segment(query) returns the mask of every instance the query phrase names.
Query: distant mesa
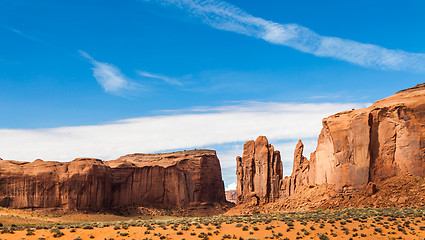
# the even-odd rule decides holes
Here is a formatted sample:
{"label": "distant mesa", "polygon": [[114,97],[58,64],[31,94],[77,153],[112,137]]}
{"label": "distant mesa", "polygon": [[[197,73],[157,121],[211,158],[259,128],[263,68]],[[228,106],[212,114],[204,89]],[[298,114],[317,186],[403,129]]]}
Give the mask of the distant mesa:
{"label": "distant mesa", "polygon": [[111,161],[102,161],[98,159],[86,158],[78,158],[70,162],[58,162],[37,160],[33,162],[25,162],[0,160],[0,206],[14,208],[59,208],[69,210],[93,210],[108,209],[131,205],[142,205],[166,207],[175,207],[218,202],[225,202],[224,184],[222,178],[220,164],[215,151],[211,150],[191,150],[191,151],[157,154],[135,154],[127,155]]}
{"label": "distant mesa", "polygon": [[408,175],[412,176],[425,177],[425,84],[420,84],[415,87],[401,91],[389,97],[378,101],[366,108],[342,112],[328,117],[323,120],[323,127],[319,136],[316,151],[310,154],[310,160],[303,156],[303,145],[300,140],[295,148],[292,174],[282,179],[282,165],[279,152],[274,150],[265,137],[261,136],[255,141],[249,141],[244,144],[243,157],[236,157],[237,169],[237,204],[244,204],[259,205],[287,198],[306,188],[321,185],[330,185],[335,194],[346,195],[365,192],[366,196],[374,195],[378,190],[375,184],[390,178]]}
{"label": "distant mesa", "polygon": [[235,203],[237,202],[236,191],[237,190],[229,190],[225,192],[226,199],[228,202]]}

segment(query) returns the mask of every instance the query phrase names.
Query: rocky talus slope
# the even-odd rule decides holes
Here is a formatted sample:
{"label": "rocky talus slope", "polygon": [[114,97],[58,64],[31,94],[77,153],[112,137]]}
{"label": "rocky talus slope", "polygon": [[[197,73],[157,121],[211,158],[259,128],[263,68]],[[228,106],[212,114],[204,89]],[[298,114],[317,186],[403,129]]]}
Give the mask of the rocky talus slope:
{"label": "rocky talus slope", "polygon": [[137,154],[127,155],[111,161],[102,161],[98,159],[82,158],[76,159],[70,162],[57,162],[37,160],[33,162],[27,162],[0,160],[0,206],[15,208],[51,208],[96,210],[113,208],[131,205],[135,205],[171,207],[193,205],[204,203],[225,202],[225,194],[219,161],[214,150],[192,150],[180,152],[157,154]]}

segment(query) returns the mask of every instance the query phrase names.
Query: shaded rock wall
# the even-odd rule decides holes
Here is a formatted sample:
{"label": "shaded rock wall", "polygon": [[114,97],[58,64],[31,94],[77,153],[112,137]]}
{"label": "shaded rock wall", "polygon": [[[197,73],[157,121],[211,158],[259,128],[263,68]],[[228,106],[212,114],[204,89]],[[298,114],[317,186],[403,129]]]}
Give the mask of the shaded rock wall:
{"label": "shaded rock wall", "polygon": [[221,176],[220,164],[215,152],[211,150],[193,150],[181,152],[161,154],[135,154],[122,157],[116,160],[104,162],[100,160],[82,158],[66,163],[37,160],[30,163],[24,162],[0,160],[0,205],[5,207],[20,208],[49,208],[82,209],[96,210],[131,205],[181,206],[206,202],[225,202],[224,186]]}

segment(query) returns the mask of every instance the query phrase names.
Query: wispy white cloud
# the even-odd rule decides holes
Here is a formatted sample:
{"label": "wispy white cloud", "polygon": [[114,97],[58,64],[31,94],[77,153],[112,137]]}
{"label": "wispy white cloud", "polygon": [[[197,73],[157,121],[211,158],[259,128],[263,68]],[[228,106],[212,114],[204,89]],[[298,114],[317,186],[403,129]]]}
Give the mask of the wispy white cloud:
{"label": "wispy white cloud", "polygon": [[283,139],[316,138],[321,128],[321,118],[336,112],[353,108],[363,107],[365,104],[349,104],[327,103],[320,104],[258,103],[253,103],[240,106],[230,106],[208,110],[205,107],[203,112],[189,110],[183,113],[172,115],[144,117],[122,120],[106,124],[29,130],[23,129],[0,129],[0,144],[1,148],[0,157],[7,159],[30,160],[37,158],[65,161],[82,156],[106,159],[113,159],[124,154],[139,152],[154,152],[178,149],[200,148],[200,147],[244,141],[255,138],[260,135],[265,135],[272,141]]}
{"label": "wispy white cloud", "polygon": [[236,190],[237,184],[236,182],[232,182],[231,184],[227,185],[228,186],[224,189],[227,191],[232,190]]}
{"label": "wispy white cloud", "polygon": [[282,24],[256,17],[237,7],[224,1],[216,0],[152,0],[167,5],[171,5],[186,10],[207,24],[218,29],[239,33],[261,39],[273,44],[288,46],[303,52],[312,54],[321,57],[329,57],[349,62],[364,67],[391,70],[419,72],[425,72],[425,54],[421,53],[411,53],[400,50],[394,50],[388,49],[375,45],[362,43],[350,40],[326,36],[322,36],[307,28],[296,24]]}
{"label": "wispy white cloud", "polygon": [[0,157],[6,159],[25,160],[29,161],[39,158],[46,160],[69,161],[78,157],[92,157],[107,160],[113,159],[126,154],[139,152],[148,153],[198,148],[209,148],[216,149],[223,169],[223,178],[226,183],[235,182],[235,157],[242,154],[244,141],[255,139],[260,135],[265,135],[281,154],[285,173],[289,175],[292,168],[293,151],[298,139],[303,139],[307,155],[314,149],[316,140],[320,131],[322,118],[337,112],[366,106],[366,104],[349,103],[345,104],[335,103],[310,104],[300,103],[281,103],[247,102],[229,106],[215,107],[200,107],[177,111],[171,114],[120,120],[107,124],[39,129],[0,129]]}
{"label": "wispy white cloud", "polygon": [[158,79],[163,81],[166,83],[173,85],[183,86],[183,85],[178,79],[170,77],[165,76],[160,74],[152,73],[144,71],[136,71],[140,76],[150,78]]}
{"label": "wispy white cloud", "polygon": [[119,68],[111,64],[97,61],[85,52],[80,50],[80,54],[90,62],[93,66],[92,71],[93,69],[93,76],[105,91],[105,92],[116,95],[121,96],[125,96],[129,94],[133,91],[142,89],[141,85],[135,82],[123,74]]}

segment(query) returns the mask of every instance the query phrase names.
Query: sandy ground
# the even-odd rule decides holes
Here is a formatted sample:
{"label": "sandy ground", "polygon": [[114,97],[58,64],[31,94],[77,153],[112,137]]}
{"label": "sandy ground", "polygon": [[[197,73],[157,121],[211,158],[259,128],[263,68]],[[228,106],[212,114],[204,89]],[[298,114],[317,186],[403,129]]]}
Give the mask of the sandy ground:
{"label": "sandy ground", "polygon": [[[166,217],[132,216],[125,217],[108,214],[91,214],[73,213],[65,215],[58,215],[50,213],[43,214],[35,212],[20,210],[0,209],[0,221],[6,226],[2,229],[10,229],[9,224],[21,225],[34,224],[30,228],[34,235],[28,235],[27,229],[17,230],[12,233],[4,231],[0,235],[1,240],[19,239],[24,240],[61,239],[65,240],[90,239],[113,240],[130,239],[246,239],[353,239],[403,239],[425,239],[425,219],[422,214],[422,210],[417,210],[421,217],[412,217],[418,215],[395,217],[371,216],[367,218],[350,218],[335,219],[336,214],[331,213],[329,219],[309,218],[291,218],[289,214],[280,219],[281,215],[277,214],[273,215],[221,216],[209,218],[186,218]],[[62,232],[64,236],[54,237],[54,232]],[[36,229],[36,226],[44,226],[49,226],[49,229]],[[94,226],[94,229],[84,229],[84,226]],[[374,210],[364,210],[364,213],[370,212]],[[131,223],[136,224],[140,226],[131,226]]]}
{"label": "sandy ground", "polygon": [[[247,224],[248,230],[244,232],[243,227],[236,227],[236,224],[222,224],[221,228],[217,229],[213,226],[208,227],[203,225],[199,228],[192,226],[187,231],[182,231],[178,228],[177,230],[173,230],[169,227],[165,230],[160,227],[156,227],[155,230],[151,230],[147,233],[147,227],[130,227],[127,229],[115,229],[111,226],[109,227],[90,229],[75,229],[75,232],[70,232],[72,229],[61,229],[64,234],[61,238],[54,238],[50,230],[35,230],[33,236],[26,236],[27,230],[17,231],[13,234],[8,233],[0,234],[0,239],[41,239],[38,237],[43,237],[46,239],[57,239],[70,240],[77,239],[78,235],[82,239],[142,239],[146,238],[153,239],[167,239],[198,239],[203,238],[198,236],[200,233],[211,234],[207,239],[222,239],[226,233],[232,239],[234,234],[237,239],[241,238],[246,239],[252,238],[259,239],[283,239],[287,238],[292,239],[319,239],[319,233],[328,233],[329,239],[388,239],[402,237],[402,239],[419,239],[425,237],[425,231],[419,230],[419,226],[413,226],[413,230],[410,230],[405,234],[398,232],[396,226],[392,226],[387,229],[381,227],[382,233],[375,232],[375,227],[370,226],[370,220],[366,223],[353,222],[342,225],[339,222],[334,224],[326,223],[320,228],[321,223],[309,222],[305,226],[298,222],[294,222],[294,229],[287,231],[288,226],[285,223],[277,221],[273,221],[267,224],[262,223],[252,224]],[[348,228],[348,234],[345,234],[341,227]],[[128,236],[121,236],[120,233],[128,233]],[[300,229],[306,229],[309,233],[304,232]],[[176,235],[179,231],[183,235]],[[218,235],[213,231],[219,231]],[[389,232],[397,232],[393,235]],[[331,233],[337,234],[332,237]],[[267,230],[266,227],[273,227]],[[357,233],[359,236],[352,236]],[[254,230],[255,226],[259,230]]]}
{"label": "sandy ground", "polygon": [[65,214],[51,212],[41,211],[22,210],[2,208],[0,206],[0,221],[3,225],[8,226],[12,224],[18,225],[35,224],[33,225],[42,224],[54,224],[59,223],[63,224],[68,223],[91,222],[100,222],[123,221],[128,221],[134,219],[151,220],[174,219],[177,217],[155,216],[156,217],[148,216],[137,215],[131,216],[121,216],[108,213],[94,213],[86,214],[79,212],[73,212]]}

